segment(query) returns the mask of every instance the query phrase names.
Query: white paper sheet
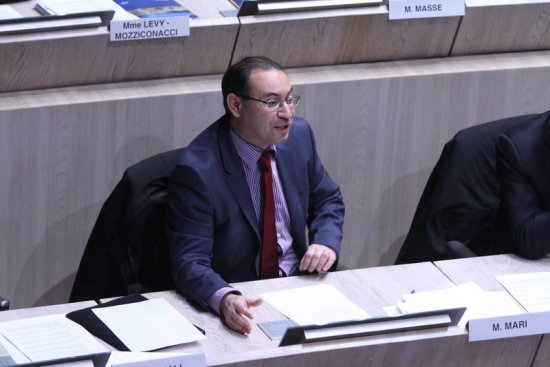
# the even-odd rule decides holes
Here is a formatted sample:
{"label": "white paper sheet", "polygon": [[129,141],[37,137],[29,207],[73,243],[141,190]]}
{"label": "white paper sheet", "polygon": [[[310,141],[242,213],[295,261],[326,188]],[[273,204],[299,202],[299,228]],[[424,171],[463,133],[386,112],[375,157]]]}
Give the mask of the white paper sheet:
{"label": "white paper sheet", "polygon": [[42,361],[105,352],[108,350],[82,327],[66,318],[65,315],[60,314],[58,315],[49,315],[0,323],[0,332],[4,337],[9,342],[31,361]]}
{"label": "white paper sheet", "polygon": [[125,10],[112,0],[37,0],[37,6],[47,13],[54,15],[62,15],[78,13],[92,12],[110,10],[114,10],[115,12],[112,20],[123,20],[138,19],[138,17],[130,13]]}
{"label": "white paper sheet", "polygon": [[430,291],[424,291],[403,295],[403,300],[397,304],[398,307],[403,314],[454,308],[466,307],[466,311],[458,325],[465,325],[469,319],[519,314],[525,313],[506,292],[487,292],[482,290],[478,285],[473,282],[469,282],[453,287]]}
{"label": "white paper sheet", "polygon": [[204,338],[203,334],[191,323],[164,299],[160,298],[140,302],[116,306],[91,309],[131,351],[149,351],[179,344],[193,342]]}
{"label": "white paper sheet", "polygon": [[536,272],[534,273],[530,273],[503,275],[495,277],[522,306],[529,312],[537,312],[550,311],[550,272]]}
{"label": "white paper sheet", "polygon": [[23,16],[12,7],[9,5],[0,5],[0,20],[9,19],[22,18]]}
{"label": "white paper sheet", "polygon": [[318,325],[342,321],[357,320],[368,318],[368,314],[358,306],[352,302],[334,287],[330,285],[320,284],[321,285],[310,286],[272,292],[261,294],[262,298],[285,315],[300,325]]}

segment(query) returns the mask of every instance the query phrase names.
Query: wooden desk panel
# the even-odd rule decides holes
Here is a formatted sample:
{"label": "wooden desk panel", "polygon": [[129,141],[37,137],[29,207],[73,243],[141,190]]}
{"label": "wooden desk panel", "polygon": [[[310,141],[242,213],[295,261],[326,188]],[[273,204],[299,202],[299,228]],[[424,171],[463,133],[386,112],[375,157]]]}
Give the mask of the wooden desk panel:
{"label": "wooden desk panel", "polygon": [[545,0],[528,3],[514,3],[510,1],[494,0],[467,0],[466,13],[461,22],[451,54],[452,56],[473,54],[550,49],[550,2]]}
{"label": "wooden desk panel", "polygon": [[550,365],[550,335],[546,334],[543,338],[536,354],[533,362],[532,367],[546,367]]}
{"label": "wooden desk panel", "polygon": [[262,55],[272,58],[286,67],[297,67],[353,63],[386,60],[393,60],[448,56],[459,21],[458,17],[389,21],[387,6],[276,15],[248,16],[240,18],[241,26],[234,53],[233,62],[250,55]]}
{"label": "wooden desk panel", "polygon": [[0,93],[4,92],[56,87],[181,76],[223,73],[230,63],[231,52],[237,35],[238,23],[237,18],[224,18],[215,22],[206,20],[192,20],[189,37],[135,41],[110,42],[108,33],[105,29],[60,31],[21,35],[0,36]]}

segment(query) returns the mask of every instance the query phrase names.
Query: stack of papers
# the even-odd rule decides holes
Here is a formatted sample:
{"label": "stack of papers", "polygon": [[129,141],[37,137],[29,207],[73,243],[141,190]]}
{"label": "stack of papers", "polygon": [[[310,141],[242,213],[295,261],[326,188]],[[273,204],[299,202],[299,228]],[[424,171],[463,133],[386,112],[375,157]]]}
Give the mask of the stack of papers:
{"label": "stack of papers", "polygon": [[63,15],[81,13],[96,12],[110,10],[114,10],[115,13],[112,20],[127,20],[138,19],[138,17],[128,12],[113,1],[111,0],[85,0],[87,1],[79,0],[38,0],[36,4],[36,9],[43,14],[52,15]]}
{"label": "stack of papers", "polygon": [[81,326],[67,319],[64,314],[58,315],[49,315],[0,323],[0,343],[16,364],[45,361],[109,352],[109,351]]}
{"label": "stack of papers", "polygon": [[511,315],[524,313],[520,306],[505,291],[497,292],[491,292],[483,291],[478,285],[473,282],[469,282],[454,287],[431,291],[424,291],[403,295],[402,301],[397,303],[397,307],[400,312],[404,314],[438,310],[455,308],[466,307],[466,311],[458,325],[464,325],[471,319]]}

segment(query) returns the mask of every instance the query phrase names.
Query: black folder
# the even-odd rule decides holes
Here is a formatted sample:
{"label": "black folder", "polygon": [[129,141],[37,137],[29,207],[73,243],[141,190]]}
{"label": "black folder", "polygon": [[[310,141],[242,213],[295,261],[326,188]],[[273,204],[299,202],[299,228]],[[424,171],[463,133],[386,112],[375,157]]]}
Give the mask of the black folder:
{"label": "black folder", "polygon": [[131,294],[102,304],[71,312],[66,315],[66,317],[84,327],[89,332],[120,351],[131,351],[109,328],[101,319],[96,316],[92,309],[97,308],[107,307],[133,303],[145,301],[147,298],[140,294]]}

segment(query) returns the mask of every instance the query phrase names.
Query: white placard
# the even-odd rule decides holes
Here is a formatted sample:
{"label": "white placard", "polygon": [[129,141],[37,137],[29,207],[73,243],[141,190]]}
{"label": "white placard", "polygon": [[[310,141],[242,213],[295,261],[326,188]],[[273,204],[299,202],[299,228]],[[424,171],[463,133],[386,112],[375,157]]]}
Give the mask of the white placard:
{"label": "white placard", "polygon": [[438,17],[459,16],[463,16],[465,13],[465,0],[389,0],[389,20],[406,19],[412,19]]}
{"label": "white placard", "polygon": [[476,341],[496,339],[550,333],[550,312],[540,312],[536,313],[528,313],[515,315],[477,319],[471,319],[468,324],[469,334],[469,341]]}
{"label": "white placard", "polygon": [[147,39],[168,38],[189,36],[190,32],[189,27],[189,16],[175,16],[173,17],[168,17],[148,18],[132,20],[114,20],[110,22],[110,41],[116,41],[143,40]]}

